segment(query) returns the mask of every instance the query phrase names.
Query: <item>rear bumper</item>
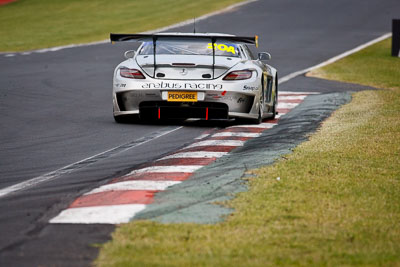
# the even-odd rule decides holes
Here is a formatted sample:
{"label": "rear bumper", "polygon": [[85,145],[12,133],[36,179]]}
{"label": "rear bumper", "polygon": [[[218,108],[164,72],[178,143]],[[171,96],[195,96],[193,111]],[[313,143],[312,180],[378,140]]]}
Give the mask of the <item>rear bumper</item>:
{"label": "rear bumper", "polygon": [[254,100],[257,99],[255,92],[234,92],[230,91],[220,92],[214,90],[198,92],[201,97],[198,102],[168,102],[163,95],[164,90],[127,90],[114,93],[113,101],[114,107],[114,116],[134,114],[139,114],[141,118],[163,118],[180,119],[189,118],[212,119],[228,119],[232,117],[239,117],[250,118],[257,117],[258,113],[253,111],[259,109]]}
{"label": "rear bumper", "polygon": [[209,119],[229,119],[228,110],[228,106],[224,103],[203,102],[187,103],[180,103],[161,101],[148,101],[146,102],[142,102],[139,106],[139,114],[141,119],[184,119],[188,118]]}

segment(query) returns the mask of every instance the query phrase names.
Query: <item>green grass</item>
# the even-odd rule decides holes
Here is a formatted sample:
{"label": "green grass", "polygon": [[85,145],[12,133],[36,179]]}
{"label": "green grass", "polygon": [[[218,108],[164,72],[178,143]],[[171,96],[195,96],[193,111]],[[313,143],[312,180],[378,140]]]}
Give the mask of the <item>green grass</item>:
{"label": "green grass", "polygon": [[22,51],[78,43],[97,41],[109,38],[109,32],[118,32],[137,33],[158,28],[203,15],[244,0],[199,0],[195,1],[187,0],[109,0],[92,0],[88,1],[74,0],[20,0],[0,7],[0,51]]}
{"label": "green grass", "polygon": [[273,165],[256,170],[257,177],[250,179],[250,190],[240,194],[227,204],[236,210],[225,222],[213,225],[179,224],[162,224],[146,221],[137,221],[118,227],[111,242],[104,245],[96,262],[98,266],[292,266],[400,266],[400,86],[397,81],[400,76],[400,59],[390,57],[389,41],[385,41],[323,69],[323,74],[332,75],[337,79],[377,86],[390,87],[391,89],[358,92],[354,94],[352,102],[335,112],[309,140],[296,148],[292,154],[286,156]]}
{"label": "green grass", "polygon": [[365,85],[373,86],[379,88],[398,88],[400,85],[400,76],[399,74],[400,62],[399,58],[393,57],[390,56],[391,44],[391,38],[389,38],[372,47],[367,48],[349,57],[342,59],[339,64],[332,64],[322,68],[312,71],[307,75],[310,76],[322,77],[326,79],[343,81],[348,82],[353,82]]}

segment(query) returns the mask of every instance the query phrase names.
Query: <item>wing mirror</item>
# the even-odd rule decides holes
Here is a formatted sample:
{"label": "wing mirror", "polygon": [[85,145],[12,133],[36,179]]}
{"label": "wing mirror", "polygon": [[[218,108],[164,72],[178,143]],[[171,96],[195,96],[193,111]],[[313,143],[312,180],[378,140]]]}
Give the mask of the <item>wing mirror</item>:
{"label": "wing mirror", "polygon": [[265,52],[260,52],[262,53],[258,53],[258,59],[261,60],[269,60],[271,59],[271,55],[269,53]]}
{"label": "wing mirror", "polygon": [[124,53],[124,57],[127,59],[132,58],[135,56],[136,52],[135,50],[129,50]]}

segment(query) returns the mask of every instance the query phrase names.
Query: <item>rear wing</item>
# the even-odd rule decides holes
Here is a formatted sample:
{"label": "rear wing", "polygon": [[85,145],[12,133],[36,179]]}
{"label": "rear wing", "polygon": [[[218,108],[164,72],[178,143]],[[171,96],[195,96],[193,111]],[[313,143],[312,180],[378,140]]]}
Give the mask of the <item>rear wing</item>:
{"label": "rear wing", "polygon": [[[207,34],[170,34],[166,33],[154,34],[120,34],[110,33],[110,39],[112,43],[117,42],[133,41],[140,42],[151,41],[153,42],[154,66],[154,73],[153,78],[155,78],[156,68],[156,44],[158,39],[162,39],[166,38],[171,39],[206,39],[211,40],[212,46],[213,48],[217,40],[224,41],[231,41],[241,43],[254,45],[258,48],[258,36],[250,37],[237,36],[229,35]],[[215,49],[211,49],[213,50],[212,79],[214,79],[215,73]]]}
{"label": "rear wing", "polygon": [[239,36],[221,35],[196,34],[120,34],[110,33],[110,38],[111,42],[135,41],[139,42],[152,40],[155,41],[161,38],[185,39],[197,39],[195,38],[204,39],[211,39],[214,43],[217,40],[232,41],[246,44],[250,44],[258,46],[258,36],[250,37]]}

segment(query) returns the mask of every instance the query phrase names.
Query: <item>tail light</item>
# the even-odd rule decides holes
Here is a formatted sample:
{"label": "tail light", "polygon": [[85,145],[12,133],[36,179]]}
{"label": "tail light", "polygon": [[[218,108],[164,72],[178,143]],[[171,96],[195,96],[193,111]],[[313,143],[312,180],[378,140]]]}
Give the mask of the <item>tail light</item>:
{"label": "tail light", "polygon": [[136,79],[145,79],[145,76],[139,70],[135,69],[124,68],[120,68],[120,76],[127,78]]}
{"label": "tail light", "polygon": [[241,70],[237,71],[233,71],[227,74],[223,79],[224,80],[243,80],[248,79],[252,77],[252,71],[248,70]]}

